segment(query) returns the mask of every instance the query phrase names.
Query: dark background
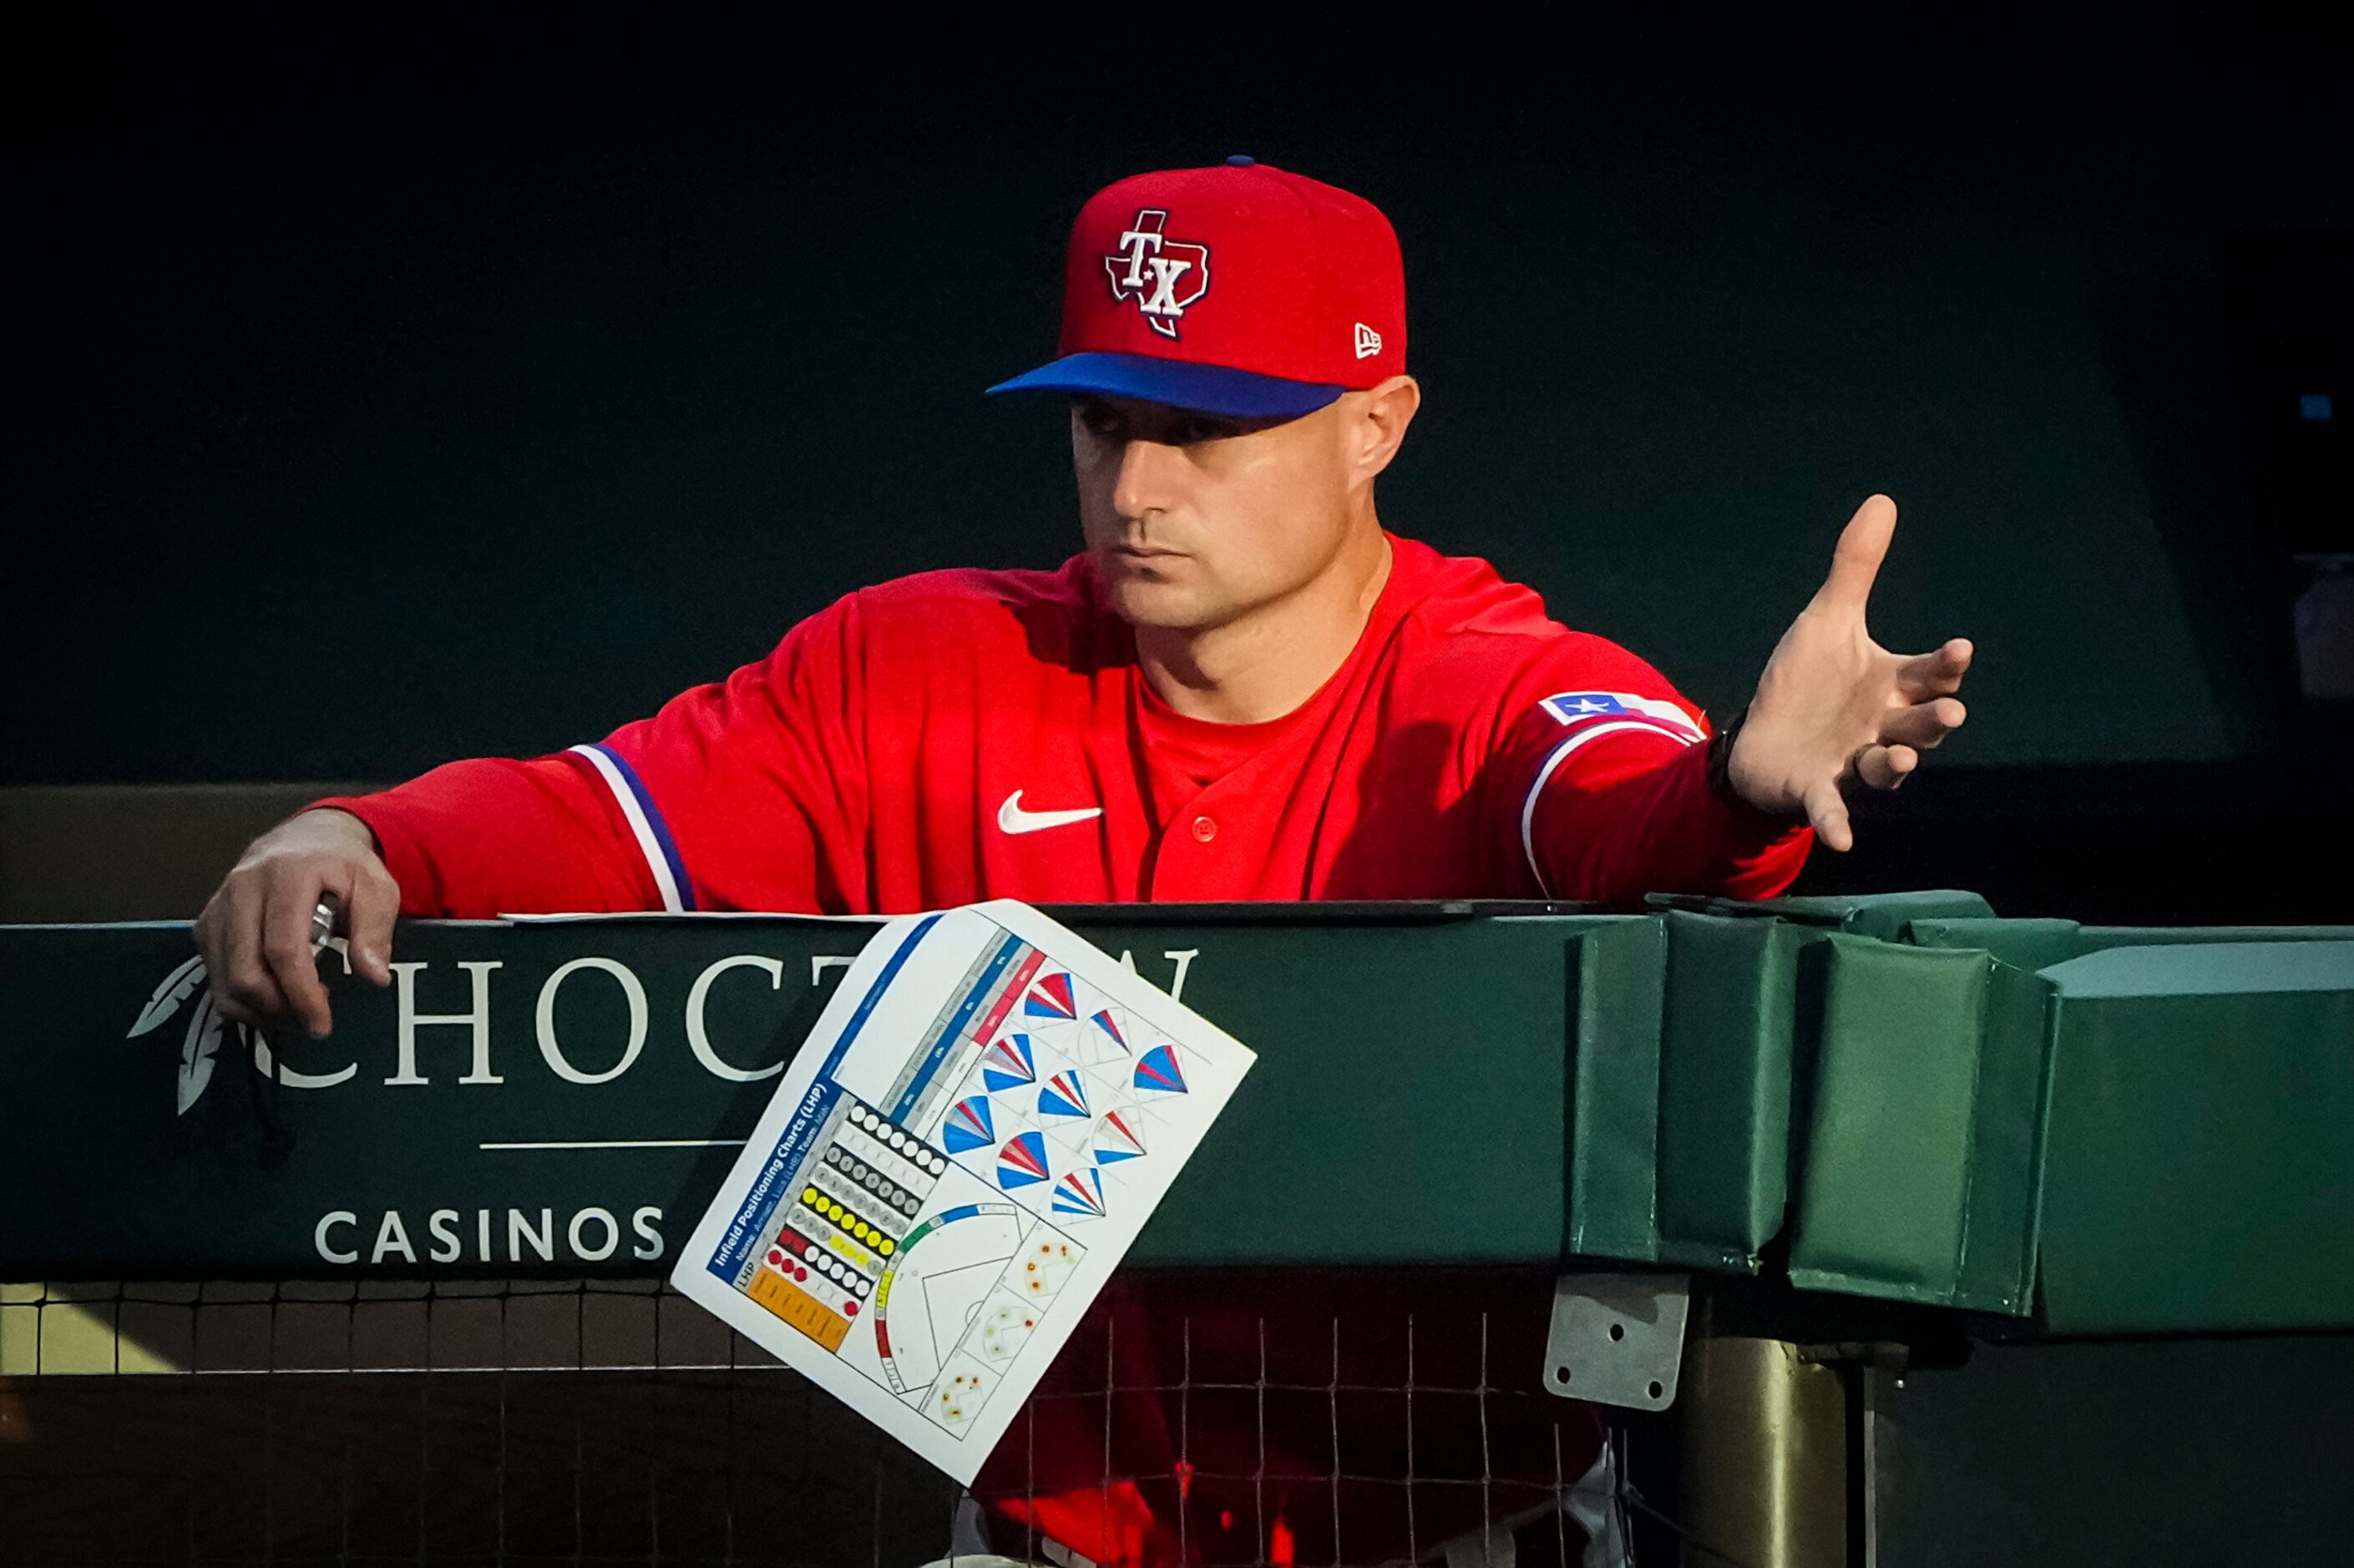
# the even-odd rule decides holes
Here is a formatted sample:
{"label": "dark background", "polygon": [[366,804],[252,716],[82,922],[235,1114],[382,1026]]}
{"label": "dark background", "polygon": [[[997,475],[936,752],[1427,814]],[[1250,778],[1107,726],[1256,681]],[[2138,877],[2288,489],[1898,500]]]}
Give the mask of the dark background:
{"label": "dark background", "polygon": [[1563,620],[1625,641],[1717,711],[1738,704],[1861,496],[1884,489],[1904,511],[1872,622],[1892,646],[1975,637],[1971,726],[1901,797],[1867,803],[1856,855],[1818,855],[1807,889],[1956,884],[1986,890],[2002,913],[2152,920],[2347,918],[2346,793],[2327,718],[2300,709],[2283,661],[2284,504],[2266,485],[2296,395],[2342,371],[2354,186],[2344,30],[1723,33],[1582,23],[1522,31],[1354,20],[1298,30],[1193,13],[1122,32],[1094,9],[949,30],[913,14],[864,33],[822,24],[513,7],[489,20],[238,12],[202,17],[116,8],[31,25],[5,53],[13,240],[5,249],[8,582],[2,784],[398,778],[455,755],[540,752],[595,736],[766,650],[791,621],[856,585],[940,564],[1052,564],[1076,537],[1059,412],[978,394],[1052,351],[1064,230],[1088,192],[1122,173],[1248,153],[1363,191],[1394,218],[1408,259],[1413,362],[1428,403],[1382,500],[1387,523],[1534,584]]}
{"label": "dark background", "polygon": [[[1051,352],[1064,229],[1087,194],[1119,175],[1244,153],[1352,186],[1387,209],[1405,241],[1425,412],[1382,498],[1388,523],[1535,584],[1564,620],[1625,641],[1718,711],[1738,704],[1861,495],[1886,489],[1904,511],[1872,619],[1893,646],[1976,638],[1970,727],[1900,795],[1863,802],[1858,852],[1814,859],[1804,889],[1973,886],[2006,913],[2126,921],[2352,919],[2345,717],[2300,706],[2284,660],[2287,549],[2354,546],[2346,469],[2354,174],[2345,24],[2284,30],[2234,10],[2168,27],[1987,17],[1797,33],[1780,26],[1396,17],[1368,8],[1298,25],[1219,9],[1081,7],[957,25],[912,8],[871,24],[522,6],[481,16],[86,6],[0,22],[0,142],[8,175],[0,264],[0,786],[398,778],[454,755],[536,752],[594,736],[767,649],[793,620],[861,583],[941,564],[1051,564],[1076,536],[1057,414],[977,395]],[[2340,1549],[2351,1356],[2344,1338],[1978,1349],[1963,1372],[1916,1374],[1883,1414],[1893,1471],[1885,1562],[2319,1562]],[[2332,425],[2290,423],[2306,393],[2335,394]]]}

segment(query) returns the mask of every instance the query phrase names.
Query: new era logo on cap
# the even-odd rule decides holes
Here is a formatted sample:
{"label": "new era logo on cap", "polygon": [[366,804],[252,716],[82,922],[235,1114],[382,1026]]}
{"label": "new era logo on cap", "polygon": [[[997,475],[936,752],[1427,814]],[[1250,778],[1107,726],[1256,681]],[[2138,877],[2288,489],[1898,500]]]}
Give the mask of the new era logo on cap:
{"label": "new era logo on cap", "polygon": [[1221,166],[1147,174],[1119,181],[1090,198],[1074,225],[1067,258],[1059,358],[994,388],[1097,392],[1243,418],[1292,418],[1321,408],[1350,388],[1369,387],[1405,370],[1405,296],[1402,263],[1394,230],[1373,205],[1340,188],[1239,157]]}

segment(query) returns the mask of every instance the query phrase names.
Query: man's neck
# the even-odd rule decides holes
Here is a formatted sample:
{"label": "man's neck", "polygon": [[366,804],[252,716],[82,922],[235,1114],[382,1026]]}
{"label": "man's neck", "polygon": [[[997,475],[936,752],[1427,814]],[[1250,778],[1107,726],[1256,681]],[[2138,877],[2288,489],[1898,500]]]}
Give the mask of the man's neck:
{"label": "man's neck", "polygon": [[1350,658],[1387,582],[1393,565],[1391,544],[1377,524],[1358,534],[1327,570],[1296,591],[1232,621],[1208,629],[1136,628],[1136,642],[1140,666],[1154,693],[1181,715],[1214,723],[1251,724],[1281,718],[1305,705]]}

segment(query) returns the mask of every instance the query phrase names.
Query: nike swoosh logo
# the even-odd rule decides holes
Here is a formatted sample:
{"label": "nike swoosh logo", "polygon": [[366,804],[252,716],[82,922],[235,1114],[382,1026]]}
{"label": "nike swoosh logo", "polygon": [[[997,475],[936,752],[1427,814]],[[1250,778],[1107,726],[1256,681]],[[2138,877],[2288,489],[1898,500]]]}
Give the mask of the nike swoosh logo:
{"label": "nike swoosh logo", "polygon": [[1018,789],[1002,802],[996,820],[1001,831],[1010,835],[1024,834],[1087,821],[1103,815],[1101,807],[1043,811],[1025,810],[1020,804],[1023,791]]}

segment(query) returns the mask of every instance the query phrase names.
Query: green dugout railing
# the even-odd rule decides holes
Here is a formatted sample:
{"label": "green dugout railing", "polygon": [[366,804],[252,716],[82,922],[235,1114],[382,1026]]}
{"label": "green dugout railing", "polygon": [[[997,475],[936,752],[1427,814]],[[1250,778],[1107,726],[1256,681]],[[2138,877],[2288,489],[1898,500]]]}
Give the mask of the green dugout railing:
{"label": "green dugout railing", "polygon": [[[2025,1333],[2211,1332],[2354,1324],[2354,928],[2149,930],[1997,919],[1974,895],[1930,893],[1755,905],[1665,898],[1639,916],[1488,906],[1155,906],[1055,912],[1258,1050],[1260,1065],[1141,1237],[1135,1261],[1168,1266],[1428,1264],[1657,1268],[1786,1278],[1803,1290],[1987,1313]],[[219,1019],[178,925],[0,927],[1,1278],[653,1276],[701,1210],[867,924],[777,916],[409,924],[397,941],[399,985],[383,992],[334,974],[338,1028],[328,1041],[251,1041]]]}

